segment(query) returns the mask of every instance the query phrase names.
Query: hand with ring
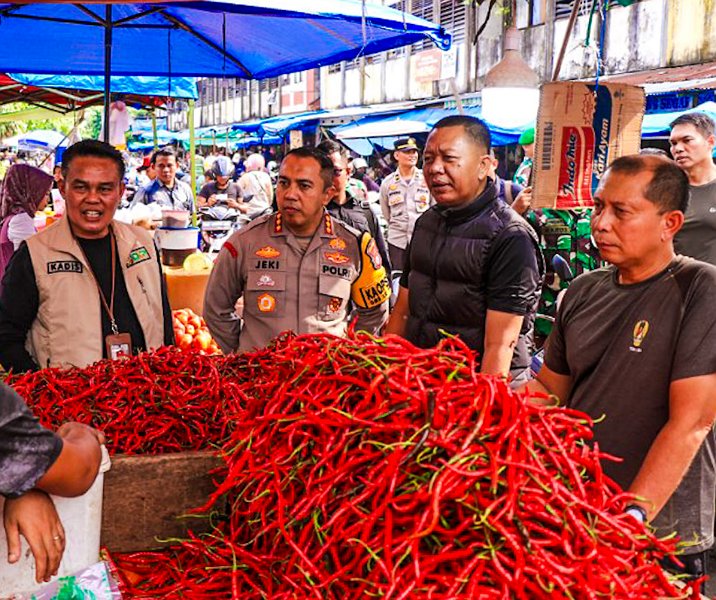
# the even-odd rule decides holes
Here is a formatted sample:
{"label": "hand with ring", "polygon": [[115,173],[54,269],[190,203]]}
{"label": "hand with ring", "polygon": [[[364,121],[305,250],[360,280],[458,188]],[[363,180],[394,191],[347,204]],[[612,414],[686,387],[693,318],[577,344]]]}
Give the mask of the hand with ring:
{"label": "hand with ring", "polygon": [[40,583],[49,581],[51,577],[57,574],[65,546],[65,533],[63,527],[51,498],[44,491],[32,490],[19,497],[6,500],[4,508],[4,523],[7,540],[8,554],[8,562],[12,564],[18,561],[21,555],[21,535],[26,539],[35,560],[36,570],[36,581]]}

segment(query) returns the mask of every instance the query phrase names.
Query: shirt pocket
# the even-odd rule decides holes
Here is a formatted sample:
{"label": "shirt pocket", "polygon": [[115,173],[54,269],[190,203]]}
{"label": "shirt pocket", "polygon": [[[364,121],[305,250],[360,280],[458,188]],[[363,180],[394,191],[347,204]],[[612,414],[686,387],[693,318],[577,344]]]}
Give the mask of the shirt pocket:
{"label": "shirt pocket", "polygon": [[388,205],[392,212],[401,212],[404,210],[405,200],[405,196],[403,192],[399,190],[395,190],[388,193]]}
{"label": "shirt pocket", "polygon": [[249,271],[244,294],[244,311],[254,317],[262,319],[267,318],[284,318],[286,311],[286,272],[260,271]]}
{"label": "shirt pocket", "polygon": [[430,208],[430,194],[428,188],[418,188],[415,197],[416,212],[420,214],[426,211]]}
{"label": "shirt pocket", "polygon": [[318,319],[324,321],[334,321],[338,319],[344,318],[350,298],[351,288],[351,282],[345,279],[338,277],[323,276],[319,278],[319,288]]}

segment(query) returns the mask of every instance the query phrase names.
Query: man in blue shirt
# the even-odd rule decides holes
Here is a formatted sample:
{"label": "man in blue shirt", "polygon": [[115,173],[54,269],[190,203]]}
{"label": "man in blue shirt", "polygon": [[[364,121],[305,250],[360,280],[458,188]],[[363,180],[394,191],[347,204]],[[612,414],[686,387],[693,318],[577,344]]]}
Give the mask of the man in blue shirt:
{"label": "man in blue shirt", "polygon": [[161,208],[192,211],[194,203],[193,193],[190,186],[177,178],[177,159],[175,151],[170,147],[166,147],[157,151],[152,155],[151,162],[156,172],[156,179],[137,191],[132,202],[132,206],[140,203],[149,204],[156,202]]}

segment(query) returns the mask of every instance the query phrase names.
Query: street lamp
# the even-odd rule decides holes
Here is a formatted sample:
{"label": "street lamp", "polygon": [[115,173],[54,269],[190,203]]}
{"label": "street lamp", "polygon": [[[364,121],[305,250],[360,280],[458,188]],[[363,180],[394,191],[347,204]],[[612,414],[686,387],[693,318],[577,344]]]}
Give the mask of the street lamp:
{"label": "street lamp", "polygon": [[510,26],[505,33],[503,58],[487,73],[482,93],[482,116],[489,123],[505,129],[509,129],[530,124],[535,121],[539,102],[539,77],[524,60],[520,54],[520,34],[514,26]]}

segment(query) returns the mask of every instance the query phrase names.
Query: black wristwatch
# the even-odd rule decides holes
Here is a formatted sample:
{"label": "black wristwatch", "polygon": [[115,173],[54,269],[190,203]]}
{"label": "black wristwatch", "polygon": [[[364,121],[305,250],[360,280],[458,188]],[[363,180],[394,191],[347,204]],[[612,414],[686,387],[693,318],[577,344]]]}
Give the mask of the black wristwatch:
{"label": "black wristwatch", "polygon": [[631,515],[642,523],[646,523],[647,519],[647,512],[643,507],[638,505],[633,504],[629,505],[625,509],[625,513]]}

